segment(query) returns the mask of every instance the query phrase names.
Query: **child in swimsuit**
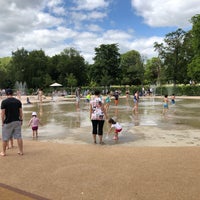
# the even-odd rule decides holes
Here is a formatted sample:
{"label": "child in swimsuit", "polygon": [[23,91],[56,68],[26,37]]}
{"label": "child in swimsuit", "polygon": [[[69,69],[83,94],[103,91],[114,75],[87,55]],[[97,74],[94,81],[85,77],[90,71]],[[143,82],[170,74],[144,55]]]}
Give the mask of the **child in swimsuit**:
{"label": "child in swimsuit", "polygon": [[165,114],[168,110],[168,106],[169,100],[168,99],[168,95],[165,95],[163,101],[164,102],[163,105],[163,114]]}
{"label": "child in swimsuit", "polygon": [[175,102],[175,96],[176,95],[172,94],[171,99],[171,104],[173,104],[174,106]]}

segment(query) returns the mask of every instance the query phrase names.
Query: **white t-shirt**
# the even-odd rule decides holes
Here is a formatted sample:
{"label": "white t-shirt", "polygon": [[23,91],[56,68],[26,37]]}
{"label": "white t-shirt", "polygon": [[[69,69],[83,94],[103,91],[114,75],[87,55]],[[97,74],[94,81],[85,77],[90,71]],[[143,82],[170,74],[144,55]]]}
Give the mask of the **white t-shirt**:
{"label": "white t-shirt", "polygon": [[122,127],[117,121],[116,124],[112,124],[111,126],[113,129],[113,127],[118,130],[123,128]]}

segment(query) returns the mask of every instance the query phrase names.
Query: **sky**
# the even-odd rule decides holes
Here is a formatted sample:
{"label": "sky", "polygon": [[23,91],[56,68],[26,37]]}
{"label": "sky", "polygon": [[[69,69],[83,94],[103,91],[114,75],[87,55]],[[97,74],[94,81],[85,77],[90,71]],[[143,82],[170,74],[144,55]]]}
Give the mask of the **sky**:
{"label": "sky", "polygon": [[42,49],[47,56],[53,56],[60,53],[67,48],[75,48],[86,61],[92,64],[95,53],[95,48],[103,44],[118,44],[119,49],[119,53],[123,54],[131,50],[137,51],[146,58],[151,58],[158,55],[153,49],[154,42],[161,43],[167,34],[181,28],[186,31],[190,30],[192,27],[190,20],[194,15],[199,14],[200,8],[199,0],[192,0],[188,1],[184,0],[0,0],[0,57],[12,56],[12,52],[17,50],[23,48],[29,51]]}

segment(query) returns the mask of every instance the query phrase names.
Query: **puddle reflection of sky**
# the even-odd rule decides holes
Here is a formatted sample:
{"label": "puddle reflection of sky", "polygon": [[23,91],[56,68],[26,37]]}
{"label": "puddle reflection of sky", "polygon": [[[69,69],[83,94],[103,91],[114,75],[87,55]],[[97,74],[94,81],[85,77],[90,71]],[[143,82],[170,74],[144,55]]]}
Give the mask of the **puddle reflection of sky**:
{"label": "puddle reflection of sky", "polygon": [[[133,102],[131,98],[127,103],[126,99],[120,99],[118,107],[115,107],[113,100],[108,111],[108,116],[113,118],[121,123],[126,131],[135,126],[156,126],[163,129],[185,130],[186,129],[196,129],[200,128],[200,120],[199,116],[200,106],[200,100],[177,99],[175,107],[169,104],[169,111],[166,118],[162,116],[162,99],[155,98],[151,97],[152,98],[140,98],[139,107],[139,111],[138,115],[133,115],[132,110]],[[31,114],[34,110],[38,113],[38,117],[41,119],[43,126],[39,127],[39,134],[41,139],[49,140],[54,139],[62,139],[73,136],[77,135],[77,137],[84,137],[82,133],[86,133],[85,138],[87,138],[89,134],[91,138],[91,122],[89,118],[89,106],[82,99],[80,112],[76,110],[75,103],[74,101],[70,102],[56,102],[44,103],[40,105],[36,103],[31,105],[24,105],[23,109],[24,113],[24,121],[23,132],[24,138],[31,138],[32,134],[31,128],[27,126],[29,119],[30,121]],[[105,122],[104,131],[105,133],[108,129],[108,124]]]}

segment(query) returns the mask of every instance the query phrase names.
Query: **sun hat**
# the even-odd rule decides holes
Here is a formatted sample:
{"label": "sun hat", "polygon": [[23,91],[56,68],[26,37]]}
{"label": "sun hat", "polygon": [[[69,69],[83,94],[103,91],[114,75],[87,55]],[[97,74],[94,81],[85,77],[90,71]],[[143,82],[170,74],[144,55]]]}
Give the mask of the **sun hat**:
{"label": "sun hat", "polygon": [[37,113],[36,112],[32,112],[32,116],[37,116]]}

